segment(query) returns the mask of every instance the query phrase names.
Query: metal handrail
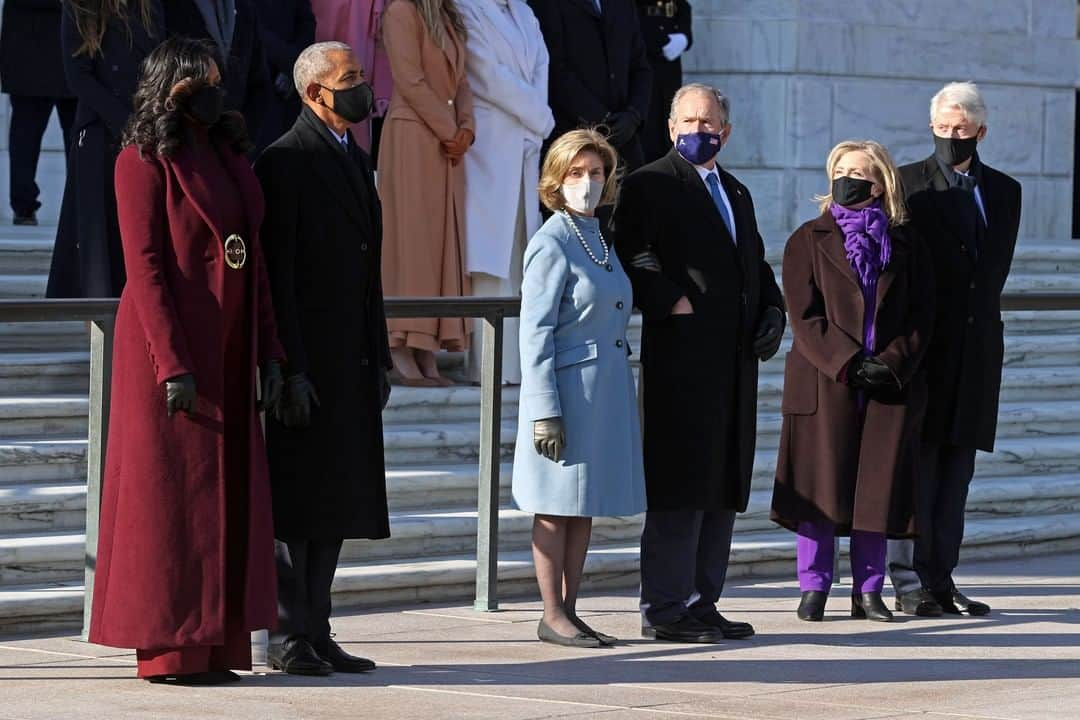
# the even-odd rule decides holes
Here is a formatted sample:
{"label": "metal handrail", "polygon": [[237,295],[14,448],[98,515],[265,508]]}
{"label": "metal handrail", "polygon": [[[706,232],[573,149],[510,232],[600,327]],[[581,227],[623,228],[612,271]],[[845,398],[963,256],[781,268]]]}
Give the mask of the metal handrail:
{"label": "metal handrail", "polygon": [[[437,317],[478,318],[483,320],[481,383],[481,426],[478,495],[476,596],[474,607],[483,612],[497,609],[498,516],[501,439],[502,345],[504,318],[518,316],[521,302],[516,298],[422,298],[385,298],[385,313],[388,318],[416,318]],[[0,299],[0,322],[49,322],[88,321],[90,332],[90,393],[87,462],[87,476],[84,635],[88,632],[97,552],[99,513],[108,423],[114,322],[118,304],[117,299],[46,299],[24,300]],[[1080,310],[1080,293],[1008,293],[1002,296],[1002,311],[1031,311]]]}

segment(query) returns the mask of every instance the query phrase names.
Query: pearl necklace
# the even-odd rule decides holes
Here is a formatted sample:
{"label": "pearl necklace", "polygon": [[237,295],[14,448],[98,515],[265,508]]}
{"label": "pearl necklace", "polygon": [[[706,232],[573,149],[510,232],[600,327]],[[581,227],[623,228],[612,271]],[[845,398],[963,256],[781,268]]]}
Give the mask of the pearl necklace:
{"label": "pearl necklace", "polygon": [[598,259],[591,249],[580,229],[569,213],[564,208],[561,212],[566,222],[573,230],[590,259],[597,265],[605,268],[608,272],[612,272],[613,268],[609,261],[610,253],[610,249],[602,234],[598,228],[598,235],[604,252],[603,259]]}

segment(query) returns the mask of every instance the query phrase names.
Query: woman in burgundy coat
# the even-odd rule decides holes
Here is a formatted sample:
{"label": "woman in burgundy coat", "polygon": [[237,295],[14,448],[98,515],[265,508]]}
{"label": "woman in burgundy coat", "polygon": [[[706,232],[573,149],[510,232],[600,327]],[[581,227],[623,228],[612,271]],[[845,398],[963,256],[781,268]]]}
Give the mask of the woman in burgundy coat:
{"label": "woman in burgundy coat", "polygon": [[241,117],[222,111],[221,77],[208,47],[197,41],[170,39],[147,56],[115,171],[119,221],[127,278],[116,321],[112,398],[90,640],[105,645],[137,649],[138,675],[149,680],[199,685],[238,679],[229,669],[251,669],[249,631],[273,626],[277,618],[271,507],[265,452],[256,403],[256,367],[261,364],[263,404],[272,406],[280,394],[282,351],[277,338],[267,280],[257,236],[265,207],[260,187],[244,155],[248,148]]}
{"label": "woman in burgundy coat", "polygon": [[927,253],[920,240],[905,223],[906,211],[897,170],[885,148],[873,141],[848,141],[834,147],[826,164],[832,192],[821,198],[821,215],[799,227],[787,242],[783,262],[783,287],[795,340],[786,360],[782,406],[782,430],[772,506],[772,520],[798,533],[797,560],[802,601],[797,614],[803,620],[821,620],[833,576],[833,544],[836,535],[850,535],[853,582],[851,615],[881,621],[892,619],[881,598],[887,537],[911,537],[914,529],[914,465],[918,447],[918,430],[926,400],[926,385],[919,369],[933,321],[933,281]]}

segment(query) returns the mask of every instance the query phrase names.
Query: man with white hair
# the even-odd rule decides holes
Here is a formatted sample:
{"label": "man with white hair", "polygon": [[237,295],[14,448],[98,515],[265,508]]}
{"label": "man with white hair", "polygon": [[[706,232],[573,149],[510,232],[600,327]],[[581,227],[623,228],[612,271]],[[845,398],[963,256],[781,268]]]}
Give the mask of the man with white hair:
{"label": "man with white hair", "polygon": [[388,398],[390,359],[380,271],[382,220],[370,157],[356,145],[348,127],[365,119],[372,110],[373,94],[355,54],[343,43],[324,41],[302,50],[293,68],[293,81],[304,106],[293,127],[261,154],[255,166],[267,203],[261,234],[280,337],[287,355],[285,391],[277,409],[266,419],[278,580],[278,630],[271,635],[266,659],[271,666],[292,674],[323,675],[333,672],[362,672],[374,669],[374,662],[348,654],[330,637],[331,586],[344,539],[389,537],[381,414]]}
{"label": "man with white hair", "polygon": [[936,152],[927,159],[900,168],[912,220],[932,254],[937,293],[935,329],[924,362],[929,392],[924,424],[916,509],[918,539],[889,542],[888,564],[896,596],[896,609],[912,615],[931,616],[966,613],[973,616],[989,614],[989,605],[969,599],[958,590],[952,578],[963,537],[966,499],[974,470],[976,449],[990,452],[994,448],[1003,357],[1003,331],[999,301],[1013,257],[1020,222],[1021,186],[1015,179],[982,163],[976,148],[987,136],[987,109],[976,85],[967,81],[947,84],[930,101],[930,123]]}

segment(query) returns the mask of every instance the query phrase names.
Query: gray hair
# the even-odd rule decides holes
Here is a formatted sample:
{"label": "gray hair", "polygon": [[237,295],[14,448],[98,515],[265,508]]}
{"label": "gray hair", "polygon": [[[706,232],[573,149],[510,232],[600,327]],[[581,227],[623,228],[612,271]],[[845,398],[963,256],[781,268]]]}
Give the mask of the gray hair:
{"label": "gray hair", "polygon": [[676,117],[676,111],[678,104],[684,96],[693,93],[700,93],[712,96],[716,101],[722,113],[722,126],[728,126],[730,119],[730,101],[720,90],[707,84],[694,82],[682,86],[674,93],[669,112],[669,119],[674,121]]}
{"label": "gray hair", "polygon": [[305,98],[308,85],[321,81],[333,69],[333,65],[327,57],[329,53],[337,51],[352,52],[352,48],[345,43],[334,41],[327,41],[313,44],[302,51],[295,62],[293,70],[293,81],[296,89],[301,99]]}
{"label": "gray hair", "polygon": [[943,108],[956,108],[961,110],[965,117],[975,123],[980,127],[985,126],[987,119],[987,107],[976,84],[972,82],[954,82],[946,85],[933,96],[930,103],[930,118],[932,123],[938,111]]}

